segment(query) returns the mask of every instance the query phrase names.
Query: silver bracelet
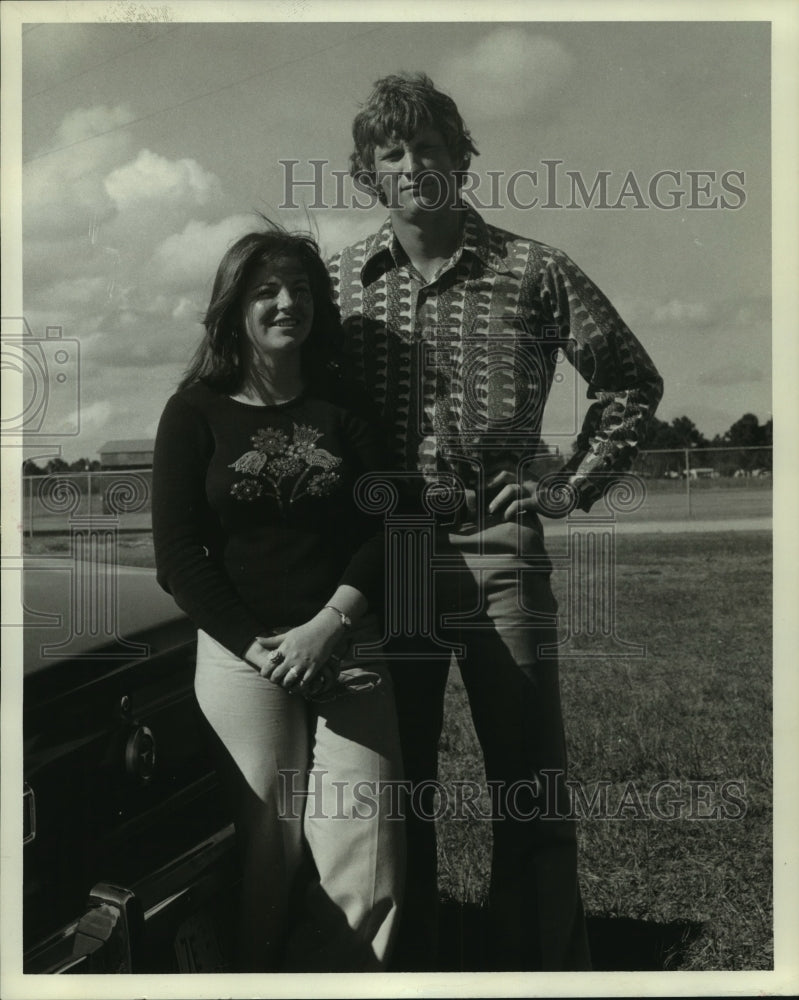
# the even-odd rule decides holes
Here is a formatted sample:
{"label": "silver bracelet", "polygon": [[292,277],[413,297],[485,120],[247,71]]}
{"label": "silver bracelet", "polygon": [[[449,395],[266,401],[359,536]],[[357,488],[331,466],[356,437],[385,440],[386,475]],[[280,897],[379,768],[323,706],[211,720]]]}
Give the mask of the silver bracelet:
{"label": "silver bracelet", "polygon": [[324,606],[323,610],[327,609],[333,611],[338,616],[343,627],[348,630],[352,628],[352,622],[351,618],[339,609],[332,605],[329,604]]}

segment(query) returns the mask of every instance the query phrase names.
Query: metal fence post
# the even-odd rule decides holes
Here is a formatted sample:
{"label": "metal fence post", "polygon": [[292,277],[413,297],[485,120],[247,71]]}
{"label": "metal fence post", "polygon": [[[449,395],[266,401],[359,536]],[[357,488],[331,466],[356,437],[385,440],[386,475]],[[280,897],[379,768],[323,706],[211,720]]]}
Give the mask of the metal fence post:
{"label": "metal fence post", "polygon": [[28,477],[25,481],[27,485],[28,517],[29,532],[30,538],[34,538],[34,504],[33,495],[34,491],[32,478]]}
{"label": "metal fence post", "polygon": [[687,514],[689,518],[692,514],[690,476],[690,452],[688,448],[684,449],[686,488]]}

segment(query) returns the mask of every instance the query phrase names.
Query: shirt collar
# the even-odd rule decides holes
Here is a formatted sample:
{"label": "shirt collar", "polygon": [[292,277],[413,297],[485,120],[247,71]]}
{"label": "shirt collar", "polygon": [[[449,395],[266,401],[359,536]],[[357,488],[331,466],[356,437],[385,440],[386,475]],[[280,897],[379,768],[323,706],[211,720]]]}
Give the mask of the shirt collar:
{"label": "shirt collar", "polygon": [[[466,216],[461,241],[447,265],[441,273],[456,265],[464,254],[469,254],[477,258],[486,266],[499,273],[512,274],[511,269],[505,256],[497,252],[492,247],[489,229],[483,218],[470,206],[466,207]],[[395,235],[389,217],[370,240],[360,272],[361,281],[364,286],[369,285],[380,273],[408,264],[408,257]]]}

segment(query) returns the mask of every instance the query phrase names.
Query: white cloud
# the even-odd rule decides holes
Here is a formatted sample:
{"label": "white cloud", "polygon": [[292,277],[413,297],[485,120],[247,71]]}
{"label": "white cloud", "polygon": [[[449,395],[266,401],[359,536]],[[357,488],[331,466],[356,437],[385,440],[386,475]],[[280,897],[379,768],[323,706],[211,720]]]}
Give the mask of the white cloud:
{"label": "white cloud", "polygon": [[[118,127],[133,116],[126,107],[82,109],[69,115],[53,137],[52,148],[78,143],[32,161],[25,172],[24,251],[25,312],[39,332],[55,322],[80,342],[80,446],[81,455],[92,452],[105,438],[141,435],[141,426],[150,426],[192,355],[202,333],[200,318],[207,304],[216,268],[226,249],[239,237],[264,225],[255,213],[221,215],[222,184],[198,159],[169,159],[154,148],[133,148],[130,130]],[[325,256],[375,230],[385,218],[383,210],[275,211],[275,220],[290,230],[313,231]]]}
{"label": "white cloud", "polygon": [[108,107],[101,105],[88,108],[79,108],[66,115],[54,137],[52,148],[80,143],[93,137],[97,138],[111,132],[122,128],[135,117],[127,106]]}
{"label": "white cloud", "polygon": [[84,277],[60,281],[47,287],[43,297],[57,303],[70,312],[75,309],[81,313],[85,312],[87,305],[101,301],[107,295],[108,287],[108,282],[105,277]]}
{"label": "white cloud", "polygon": [[219,262],[224,252],[237,238],[258,227],[256,218],[249,215],[234,215],[213,224],[191,219],[180,233],[171,234],[154,249],[148,270],[164,285],[189,291],[200,286],[209,288]]}
{"label": "white cloud", "polygon": [[[760,296],[750,296],[737,301],[729,299],[710,299],[702,301],[673,298],[656,301],[651,297],[632,296],[628,297],[616,296],[613,301],[618,312],[637,334],[642,329],[663,327],[692,332],[702,330],[704,334],[718,334],[729,340],[734,331],[746,330],[752,335],[757,334],[757,343],[768,343],[767,337],[761,341],[760,333],[768,330],[771,308],[769,298]],[[735,333],[736,345],[740,343],[739,334]]]}
{"label": "white cloud", "polygon": [[[148,267],[155,248],[222,193],[218,179],[193,159],[171,160],[145,148],[134,155],[127,132],[118,131],[32,161],[25,175],[24,253],[25,313],[42,326],[57,323],[85,346],[82,356],[86,371],[101,372],[103,365],[125,367],[150,365],[155,358],[181,363],[196,332],[201,303],[224,247],[216,245],[213,226],[209,232],[208,263],[187,268],[177,288],[155,268]],[[53,141],[54,147],[112,128],[132,117],[126,107],[100,107],[75,111],[65,118]],[[198,243],[205,243],[205,224],[199,223]],[[176,253],[186,252],[184,243]]]}
{"label": "white cloud", "polygon": [[25,239],[57,240],[69,234],[80,239],[91,238],[101,224],[107,224],[118,215],[118,209],[106,188],[105,180],[108,174],[116,170],[133,156],[131,133],[123,125],[134,117],[129,107],[125,105],[110,107],[102,105],[90,108],[80,108],[68,114],[57,129],[49,146],[38,152],[23,168],[23,226]]}
{"label": "white cloud", "polygon": [[[237,239],[247,233],[263,228],[263,223],[254,215],[233,215],[213,224],[193,219],[186,224],[182,232],[170,235],[159,244],[153,254],[148,270],[164,285],[187,294],[201,288],[209,295],[214,274],[225,251]],[[277,221],[289,231],[310,232],[319,243],[322,256],[326,258],[347,245],[373,232],[382,224],[384,213],[363,211],[330,209],[306,214],[302,210],[281,212]],[[187,295],[194,310],[196,296]]]}
{"label": "white cloud", "polygon": [[[323,255],[326,259],[334,253],[376,231],[385,219],[385,209],[371,211],[348,208],[344,210],[331,209],[314,217],[318,233],[318,241]],[[297,228],[302,228],[300,223]]]}
{"label": "white cloud", "polygon": [[692,302],[673,299],[668,302],[655,306],[652,313],[652,322],[656,324],[680,323],[697,324],[702,325],[713,319],[717,318],[707,303],[699,302]]}
{"label": "white cloud", "polygon": [[469,122],[474,116],[509,118],[523,113],[529,123],[550,117],[572,69],[573,58],[559,42],[519,25],[498,28],[488,34],[472,48],[454,53],[445,59],[434,82],[458,97],[459,107]]}
{"label": "white cloud", "polygon": [[196,302],[184,296],[181,296],[171,312],[171,317],[176,320],[189,320],[196,319],[198,312],[198,307]]}
{"label": "white cloud", "polygon": [[177,370],[184,366],[200,336],[201,330],[196,316],[180,321],[153,316],[141,309],[109,313],[101,318],[97,328],[90,333],[81,335],[81,365],[85,376],[91,382],[107,386],[112,374],[127,371],[127,379],[133,379],[124,385],[123,392],[136,392],[141,382],[149,377],[149,369],[154,364],[173,364]]}
{"label": "white cloud", "polygon": [[196,160],[190,159],[171,160],[143,148],[135,160],[112,171],[104,180],[104,188],[117,208],[121,211],[140,208],[141,203],[167,202],[174,208],[175,203],[204,205],[221,192],[219,180],[211,173],[203,170]]}
{"label": "white cloud", "polygon": [[[141,260],[144,240],[156,241],[181,225],[189,214],[213,206],[223,191],[219,179],[191,158],[171,160],[149,149],[133,150],[131,133],[123,126],[134,117],[128,106],[80,108],[65,117],[54,136],[51,145],[26,163],[23,177],[24,241],[54,242],[63,238],[78,243],[105,244],[108,250],[127,251]],[[62,263],[66,271],[74,251]]]}
{"label": "white cloud", "polygon": [[89,405],[80,407],[80,424],[82,433],[91,433],[92,430],[104,428],[108,423],[111,418],[113,410],[110,401],[106,400],[99,400]]}

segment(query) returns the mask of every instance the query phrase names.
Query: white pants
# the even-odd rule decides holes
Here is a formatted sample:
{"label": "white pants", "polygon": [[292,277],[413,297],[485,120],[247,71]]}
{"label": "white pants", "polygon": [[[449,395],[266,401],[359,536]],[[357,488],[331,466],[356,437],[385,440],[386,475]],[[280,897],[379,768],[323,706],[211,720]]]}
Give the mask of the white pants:
{"label": "white pants", "polygon": [[[383,683],[372,691],[348,694],[317,706],[271,682],[200,630],[195,685],[199,706],[221,742],[221,773],[231,789],[242,858],[242,922],[239,934],[239,971],[379,971],[385,968],[395,934],[404,876],[404,833],[399,808],[400,750],[390,676],[383,661],[370,659],[365,666],[381,675]],[[379,640],[374,617],[368,616],[355,631],[353,644]]]}

